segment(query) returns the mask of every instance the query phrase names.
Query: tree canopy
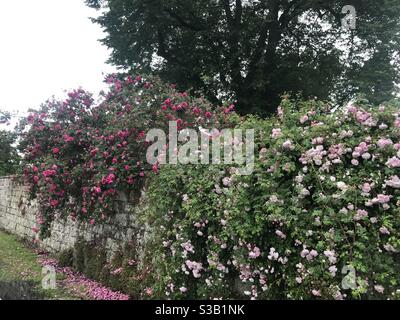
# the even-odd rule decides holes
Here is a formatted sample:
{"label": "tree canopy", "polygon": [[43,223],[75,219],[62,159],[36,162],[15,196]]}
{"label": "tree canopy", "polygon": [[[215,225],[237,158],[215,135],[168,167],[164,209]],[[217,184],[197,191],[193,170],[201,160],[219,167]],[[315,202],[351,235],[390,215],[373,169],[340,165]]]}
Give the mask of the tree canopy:
{"label": "tree canopy", "polygon": [[[103,8],[102,15],[94,20],[103,27],[107,35],[102,42],[112,49],[111,62],[120,67],[158,73],[164,80],[176,83],[184,90],[192,88],[206,95],[213,103],[226,99],[237,100],[238,112],[267,114],[275,110],[284,92],[301,93],[303,97],[316,97],[320,99],[330,99],[340,103],[360,92],[364,92],[375,104],[392,98],[398,76],[398,63],[400,0],[346,0],[336,1],[314,0],[193,0],[189,1],[169,0],[86,0],[87,5],[98,9]],[[343,28],[343,19],[349,16],[342,9],[347,5],[352,5],[356,10],[356,29]]]}

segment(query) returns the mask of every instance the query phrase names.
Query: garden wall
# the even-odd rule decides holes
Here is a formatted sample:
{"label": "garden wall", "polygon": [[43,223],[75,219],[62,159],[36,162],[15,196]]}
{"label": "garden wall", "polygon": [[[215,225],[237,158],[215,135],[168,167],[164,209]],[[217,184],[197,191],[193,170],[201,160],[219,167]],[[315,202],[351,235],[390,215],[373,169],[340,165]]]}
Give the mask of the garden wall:
{"label": "garden wall", "polygon": [[145,228],[138,223],[136,213],[143,208],[142,201],[138,201],[139,204],[134,207],[125,195],[121,194],[119,200],[115,203],[116,215],[101,224],[92,225],[85,223],[75,222],[70,219],[64,220],[58,217],[52,224],[50,237],[42,241],[38,239],[38,235],[34,230],[37,226],[35,213],[38,209],[34,202],[29,204],[26,197],[27,191],[25,187],[19,183],[12,177],[0,177],[0,228],[27,240],[37,242],[40,247],[52,253],[58,253],[66,249],[72,248],[78,240],[82,239],[88,242],[95,242],[103,246],[106,250],[109,259],[124,243],[134,240],[140,245],[144,239]]}

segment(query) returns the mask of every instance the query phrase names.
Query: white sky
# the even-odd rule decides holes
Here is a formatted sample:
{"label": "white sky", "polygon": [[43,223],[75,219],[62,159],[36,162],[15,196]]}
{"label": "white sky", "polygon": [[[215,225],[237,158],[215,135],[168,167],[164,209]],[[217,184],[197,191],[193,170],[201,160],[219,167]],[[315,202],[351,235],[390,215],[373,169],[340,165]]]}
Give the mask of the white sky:
{"label": "white sky", "polygon": [[83,0],[0,0],[0,109],[24,111],[29,108],[38,106],[52,96],[63,97],[64,91],[76,88],[80,86],[96,94],[104,88],[103,79],[103,73],[110,73],[116,70],[105,63],[110,52],[97,41],[105,36],[100,27],[88,19],[98,13],[94,10],[86,7]]}

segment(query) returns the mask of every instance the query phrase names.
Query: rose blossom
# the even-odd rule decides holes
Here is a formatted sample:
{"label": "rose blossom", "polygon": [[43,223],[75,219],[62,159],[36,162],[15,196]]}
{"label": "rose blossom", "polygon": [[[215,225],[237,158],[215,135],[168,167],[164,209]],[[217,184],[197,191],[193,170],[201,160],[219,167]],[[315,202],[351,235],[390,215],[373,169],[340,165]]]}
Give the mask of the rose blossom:
{"label": "rose blossom", "polygon": [[275,139],[280,138],[282,136],[282,132],[280,128],[275,128],[271,130],[273,131],[272,132],[271,137]]}
{"label": "rose blossom", "polygon": [[390,187],[397,189],[400,188],[400,179],[397,175],[395,176],[390,177],[390,179],[385,181],[385,184]]}
{"label": "rose blossom", "polygon": [[355,215],[353,219],[356,221],[359,221],[367,217],[368,217],[368,212],[365,210],[359,209],[358,211],[357,209],[357,214]]}
{"label": "rose blossom", "polygon": [[379,229],[379,230],[381,234],[386,235],[390,235],[390,234],[389,230],[385,227],[384,226]]}
{"label": "rose blossom", "polygon": [[309,117],[306,115],[302,116],[300,119],[300,123],[303,124],[309,120]]}
{"label": "rose blossom", "polygon": [[390,168],[395,168],[400,167],[400,159],[396,157],[393,157],[389,159],[386,163],[386,165]]}
{"label": "rose blossom", "polygon": [[377,146],[382,149],[390,145],[393,145],[393,141],[390,139],[385,138],[381,138],[379,141],[378,139]]}
{"label": "rose blossom", "polygon": [[375,285],[374,288],[378,293],[383,293],[384,291],[384,287],[380,285]]}
{"label": "rose blossom", "polygon": [[390,202],[390,201],[392,197],[393,196],[381,194],[378,194],[376,198],[372,199],[373,204],[374,203],[378,203],[383,204]]}
{"label": "rose blossom", "polygon": [[362,187],[362,192],[365,193],[370,193],[372,189],[372,185],[368,183],[364,183]]}
{"label": "rose blossom", "polygon": [[259,248],[258,247],[254,247],[252,251],[249,252],[249,256],[251,259],[255,259],[259,257],[261,254],[261,252]]}
{"label": "rose blossom", "polygon": [[317,297],[320,297],[321,295],[321,294],[320,290],[312,290],[312,294]]}

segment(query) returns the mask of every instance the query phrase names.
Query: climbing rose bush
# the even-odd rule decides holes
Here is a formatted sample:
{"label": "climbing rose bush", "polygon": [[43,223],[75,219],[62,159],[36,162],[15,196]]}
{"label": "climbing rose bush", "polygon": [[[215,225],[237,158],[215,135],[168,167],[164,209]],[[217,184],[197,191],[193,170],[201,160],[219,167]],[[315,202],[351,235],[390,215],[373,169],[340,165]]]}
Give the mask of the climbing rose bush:
{"label": "climbing rose bush", "polygon": [[94,224],[114,215],[114,202],[121,192],[138,191],[147,175],[158,172],[159,168],[157,164],[150,166],[146,161],[146,153],[149,143],[146,139],[146,133],[153,128],[167,130],[169,121],[176,121],[179,130],[189,127],[216,127],[220,121],[228,118],[233,108],[226,107],[219,112],[202,98],[193,98],[186,92],[178,92],[173,85],[168,85],[153,77],[147,78],[117,75],[108,77],[109,91],[102,94],[100,102],[96,103],[91,94],[81,89],[70,92],[64,101],[50,100],[23,120],[19,127],[21,134],[21,148],[24,152],[24,179],[29,188],[31,199],[36,199],[39,204],[37,219],[38,226],[35,230],[43,237],[48,236],[51,223],[57,215]]}
{"label": "climbing rose bush", "polygon": [[363,100],[331,113],[330,106],[317,101],[301,102],[285,98],[275,117],[265,120],[249,117],[239,128],[257,128],[257,152],[254,175],[239,176],[234,166],[171,166],[162,170],[158,176],[153,178],[149,187],[149,208],[143,219],[152,226],[152,242],[148,250],[148,257],[156,269],[153,284],[154,296],[178,299],[228,298],[273,299],[398,299],[400,286],[399,252],[400,248],[400,110],[389,105],[373,107]]}

